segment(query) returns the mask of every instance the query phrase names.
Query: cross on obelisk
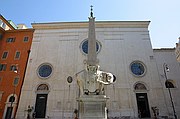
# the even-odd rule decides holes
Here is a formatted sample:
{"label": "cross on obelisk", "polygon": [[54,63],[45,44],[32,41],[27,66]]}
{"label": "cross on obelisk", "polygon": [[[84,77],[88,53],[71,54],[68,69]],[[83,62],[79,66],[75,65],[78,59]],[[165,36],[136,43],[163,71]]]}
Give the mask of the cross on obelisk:
{"label": "cross on obelisk", "polygon": [[90,16],[93,17],[93,6],[91,4],[90,8],[91,6],[91,12]]}
{"label": "cross on obelisk", "polygon": [[97,59],[96,48],[96,41],[95,26],[95,17],[93,17],[93,13],[92,10],[93,12],[92,6],[93,8],[92,4],[90,7],[91,7],[91,13],[89,19],[89,26],[88,41],[88,49],[87,64],[90,65],[97,65],[98,61]]}

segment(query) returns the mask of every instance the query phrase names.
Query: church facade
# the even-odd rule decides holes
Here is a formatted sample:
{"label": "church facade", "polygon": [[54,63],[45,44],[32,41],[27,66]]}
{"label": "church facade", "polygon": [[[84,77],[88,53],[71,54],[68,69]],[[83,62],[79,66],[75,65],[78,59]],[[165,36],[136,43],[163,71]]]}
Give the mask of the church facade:
{"label": "church facade", "polygon": [[[113,85],[105,86],[105,93],[109,98],[106,103],[108,118],[121,118],[125,117],[134,118],[147,118],[154,117],[155,111],[159,116],[166,117],[173,117],[173,112],[167,90],[165,86],[165,80],[160,79],[164,76],[163,72],[160,76],[159,70],[163,71],[161,64],[161,58],[158,59],[159,65],[157,63],[155,55],[151,45],[150,37],[148,28],[150,21],[99,21],[95,23],[96,37],[96,50],[101,70],[109,72],[116,76],[116,81]],[[17,112],[16,118],[23,119],[29,116],[33,116],[37,118],[66,119],[73,119],[75,115],[81,107],[79,105],[77,101],[80,91],[77,85],[75,76],[83,70],[85,61],[87,57],[88,45],[87,39],[88,35],[88,22],[56,22],[52,23],[33,23],[32,25],[35,30],[33,37],[31,51],[28,62],[24,83],[22,88],[20,100]],[[179,77],[176,77],[177,84],[171,93],[175,96],[174,105],[176,110],[176,114],[179,115],[180,111],[178,91]],[[72,77],[73,79],[72,83],[68,82],[68,77]]]}

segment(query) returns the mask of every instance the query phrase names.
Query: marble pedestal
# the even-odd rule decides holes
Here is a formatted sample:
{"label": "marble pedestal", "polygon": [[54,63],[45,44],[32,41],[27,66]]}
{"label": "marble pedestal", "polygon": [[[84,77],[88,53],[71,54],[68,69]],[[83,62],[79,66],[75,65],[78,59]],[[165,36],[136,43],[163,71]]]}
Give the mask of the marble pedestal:
{"label": "marble pedestal", "polygon": [[107,119],[107,115],[106,102],[108,98],[104,95],[86,95],[82,96],[76,100],[79,102],[79,119]]}

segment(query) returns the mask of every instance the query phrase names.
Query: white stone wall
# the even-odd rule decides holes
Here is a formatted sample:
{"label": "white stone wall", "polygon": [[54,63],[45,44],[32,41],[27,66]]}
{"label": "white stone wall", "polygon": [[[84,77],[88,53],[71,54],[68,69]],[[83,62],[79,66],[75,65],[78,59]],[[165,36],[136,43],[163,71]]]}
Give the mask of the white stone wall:
{"label": "white stone wall", "polygon": [[[109,116],[113,117],[130,116],[134,118],[138,116],[138,112],[136,98],[136,93],[147,93],[149,105],[149,109],[152,117],[152,112],[151,107],[156,106],[160,108],[160,114],[163,116],[169,115],[165,104],[167,100],[162,83],[157,67],[152,48],[149,35],[148,26],[149,22],[140,22],[96,22],[96,37],[103,47],[97,56],[98,57],[101,70],[111,72],[116,76],[117,80],[114,85],[109,85],[105,87],[106,95],[111,98],[107,101],[107,107],[109,111]],[[72,118],[74,109],[78,109],[78,104],[76,100],[79,90],[75,80],[69,85],[66,80],[68,76],[73,76],[78,72],[84,69],[83,61],[87,58],[81,51],[80,46],[81,42],[88,37],[88,23],[84,22],[80,22],[78,23],[58,23],[32,24],[35,29],[26,75],[23,87],[18,110],[17,113],[17,119],[23,119],[26,115],[25,109],[26,110],[28,105],[35,107],[37,90],[38,85],[45,83],[49,86],[49,90],[47,104],[46,115],[53,119],[62,118]],[[43,63],[48,63],[52,65],[53,69],[52,75],[47,79],[42,79],[37,76],[37,68]],[[141,77],[137,77],[133,75],[130,69],[130,64],[134,61],[140,61],[146,66],[146,71],[145,75]],[[141,82],[146,86],[147,90],[143,91],[135,91],[134,86],[137,82]]]}
{"label": "white stone wall", "polygon": [[180,66],[179,62],[177,62],[175,53],[175,49],[156,49],[155,48],[154,53],[158,68],[160,79],[161,82],[163,87],[163,92],[165,100],[165,104],[169,115],[173,117],[173,111],[172,104],[171,102],[169,93],[168,88],[165,87],[165,82],[166,80],[164,76],[165,75],[163,69],[163,65],[165,62],[168,66],[170,70],[167,73],[167,79],[169,79],[173,81],[175,86],[175,88],[170,88],[170,89],[172,96],[173,102],[175,107],[175,111],[176,111],[178,118],[180,115],[180,91],[179,87],[180,83]]}

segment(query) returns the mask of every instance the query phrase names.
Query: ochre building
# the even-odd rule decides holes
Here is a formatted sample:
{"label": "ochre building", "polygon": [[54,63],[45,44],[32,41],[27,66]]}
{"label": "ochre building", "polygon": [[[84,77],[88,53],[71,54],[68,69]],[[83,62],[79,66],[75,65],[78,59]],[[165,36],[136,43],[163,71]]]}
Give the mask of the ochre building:
{"label": "ochre building", "polygon": [[11,21],[6,20],[1,14],[0,16],[0,118],[2,119],[6,118],[4,119],[14,118],[16,113],[17,107],[18,107],[21,90],[24,79],[27,63],[28,58],[31,48],[32,39],[34,30],[32,29],[28,29],[23,25],[22,24],[17,26]]}

